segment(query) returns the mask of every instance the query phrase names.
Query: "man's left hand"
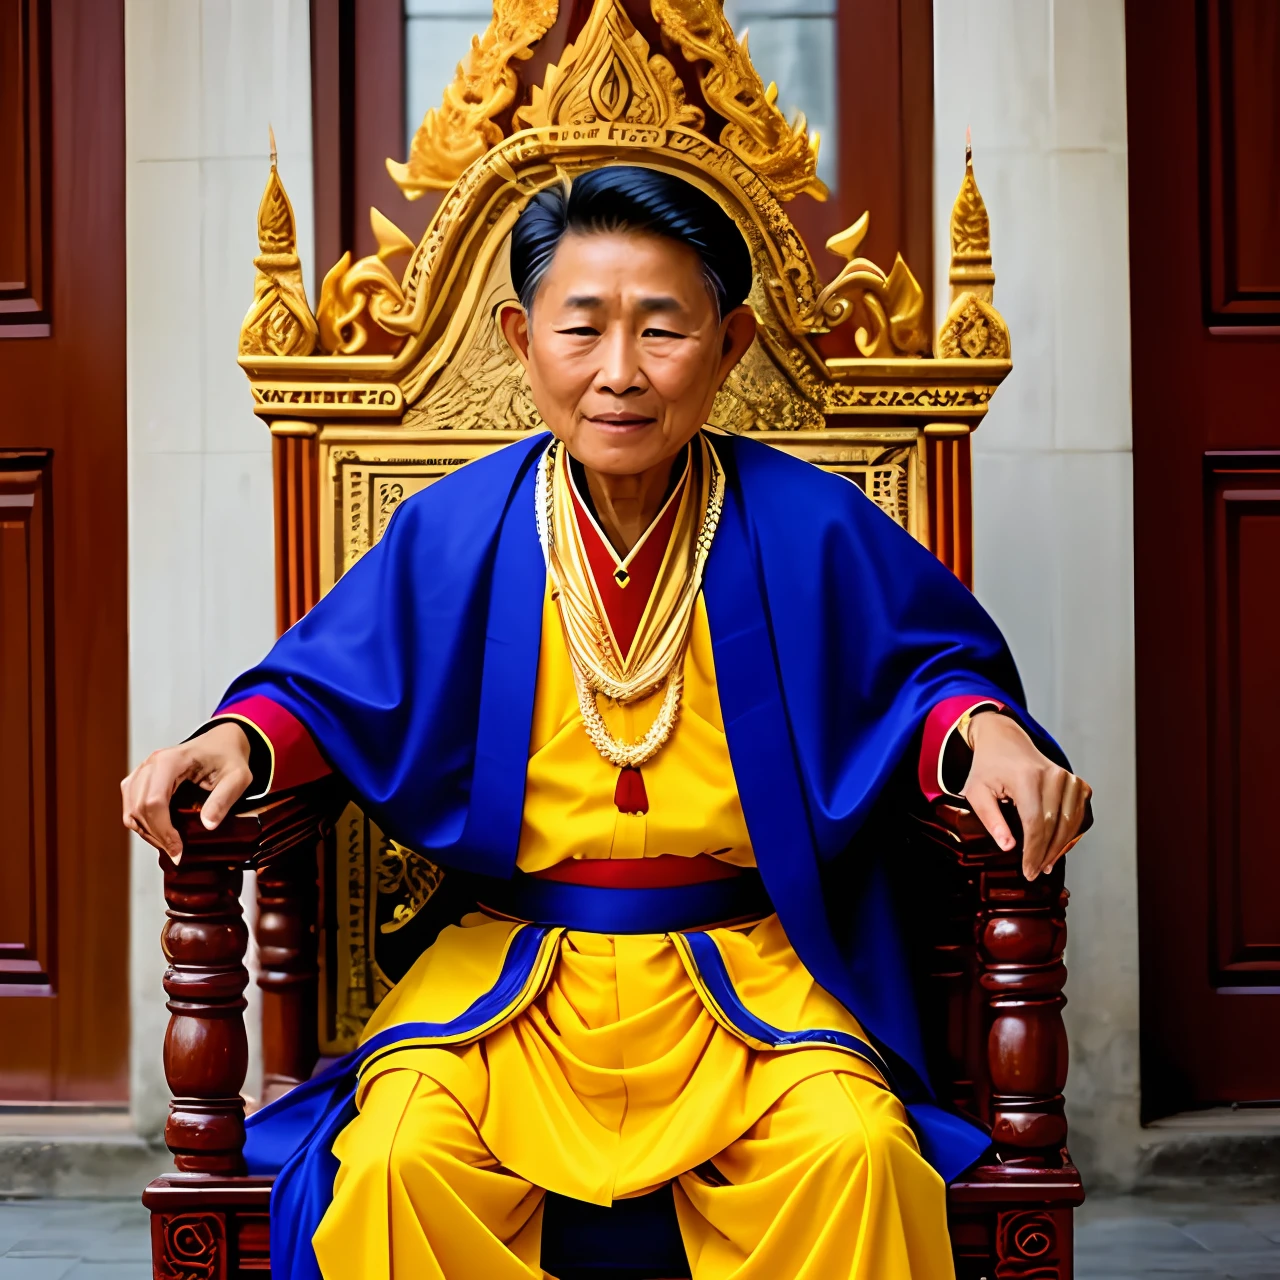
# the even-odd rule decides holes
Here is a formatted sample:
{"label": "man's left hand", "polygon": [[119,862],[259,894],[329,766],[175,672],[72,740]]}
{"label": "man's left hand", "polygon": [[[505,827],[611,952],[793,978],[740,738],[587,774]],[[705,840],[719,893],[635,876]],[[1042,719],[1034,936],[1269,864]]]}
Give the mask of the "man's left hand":
{"label": "man's left hand", "polygon": [[975,715],[968,726],[974,759],[962,793],[997,844],[1008,852],[1017,843],[1002,814],[999,802],[1012,801],[1019,815],[1023,831],[1023,871],[1028,881],[1049,870],[1078,838],[1092,792],[1090,785],[1044,756],[1016,721],[995,711]]}

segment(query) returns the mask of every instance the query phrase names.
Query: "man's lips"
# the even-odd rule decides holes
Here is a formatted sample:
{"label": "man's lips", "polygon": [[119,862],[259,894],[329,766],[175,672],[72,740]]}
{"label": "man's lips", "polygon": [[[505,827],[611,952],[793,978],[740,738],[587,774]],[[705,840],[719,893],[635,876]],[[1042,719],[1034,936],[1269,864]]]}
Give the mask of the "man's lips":
{"label": "man's lips", "polygon": [[630,413],[608,413],[596,415],[590,415],[587,420],[599,427],[614,430],[625,430],[649,425],[656,421],[656,418]]}

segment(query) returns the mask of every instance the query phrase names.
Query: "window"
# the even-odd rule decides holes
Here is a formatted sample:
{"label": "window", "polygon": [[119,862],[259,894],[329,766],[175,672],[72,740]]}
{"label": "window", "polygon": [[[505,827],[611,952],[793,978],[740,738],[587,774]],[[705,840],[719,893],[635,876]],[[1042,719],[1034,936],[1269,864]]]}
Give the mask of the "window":
{"label": "window", "polygon": [[725,0],[725,13],[739,39],[746,29],[753,63],[766,85],[772,80],[778,85],[778,105],[790,122],[798,111],[805,112],[810,132],[818,131],[822,137],[817,175],[835,192],[839,168],[837,69],[836,0]]}
{"label": "window", "polygon": [[492,0],[404,0],[405,133],[406,145],[411,141],[427,110],[440,105],[444,89],[453,80],[456,67],[466,55],[472,36],[484,32],[492,16]]}

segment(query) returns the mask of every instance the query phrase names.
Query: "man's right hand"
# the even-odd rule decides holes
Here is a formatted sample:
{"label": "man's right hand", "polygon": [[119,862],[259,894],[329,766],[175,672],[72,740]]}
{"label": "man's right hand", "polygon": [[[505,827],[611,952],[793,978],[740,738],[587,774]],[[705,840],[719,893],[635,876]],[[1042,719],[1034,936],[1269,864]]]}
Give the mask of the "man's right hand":
{"label": "man's right hand", "polygon": [[249,741],[245,733],[234,721],[225,721],[181,745],[155,751],[121,782],[124,825],[178,863],[183,846],[170,818],[170,802],[180,782],[191,781],[211,793],[201,809],[201,821],[208,830],[215,829],[252,782]]}

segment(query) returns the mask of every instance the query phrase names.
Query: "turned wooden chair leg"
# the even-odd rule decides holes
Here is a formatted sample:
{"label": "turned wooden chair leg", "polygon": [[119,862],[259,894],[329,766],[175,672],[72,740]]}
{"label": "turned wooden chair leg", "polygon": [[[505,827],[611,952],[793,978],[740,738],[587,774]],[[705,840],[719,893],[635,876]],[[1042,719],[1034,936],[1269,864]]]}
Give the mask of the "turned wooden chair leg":
{"label": "turned wooden chair leg", "polygon": [[258,918],[255,932],[261,969],[257,982],[263,993],[263,1104],[269,1103],[297,1084],[309,1078],[318,1057],[317,1016],[318,986],[317,938],[317,862],[315,849],[304,847],[258,870],[257,879]]}
{"label": "turned wooden chair leg", "polygon": [[248,974],[243,963],[248,939],[240,902],[242,874],[237,864],[206,862],[174,866],[166,854],[160,855],[168,917],[162,931],[162,946],[169,965],[164,978],[170,1016],[163,1052],[165,1075],[173,1096],[164,1136],[179,1171],[223,1175],[244,1174],[244,1103],[241,1093],[247,1071],[247,1042],[243,1015]]}

